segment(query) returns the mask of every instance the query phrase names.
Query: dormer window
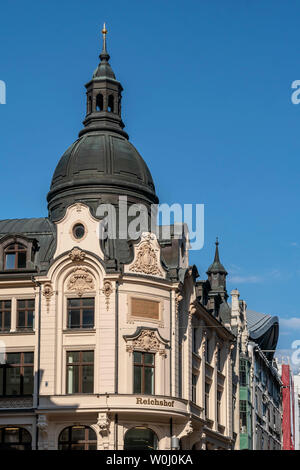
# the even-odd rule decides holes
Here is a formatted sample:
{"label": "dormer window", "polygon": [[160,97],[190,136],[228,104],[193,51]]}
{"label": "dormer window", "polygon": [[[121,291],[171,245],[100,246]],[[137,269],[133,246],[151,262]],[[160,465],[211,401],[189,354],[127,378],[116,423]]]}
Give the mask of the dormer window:
{"label": "dormer window", "polygon": [[33,239],[29,239],[22,234],[17,234],[15,235],[7,235],[0,240],[0,271],[33,270],[35,269],[34,264],[34,258],[35,254],[38,249],[38,245],[37,240]]}
{"label": "dormer window", "polygon": [[26,268],[27,248],[24,246],[18,243],[14,243],[9,245],[5,248],[4,254],[5,258],[5,269],[22,269]]}

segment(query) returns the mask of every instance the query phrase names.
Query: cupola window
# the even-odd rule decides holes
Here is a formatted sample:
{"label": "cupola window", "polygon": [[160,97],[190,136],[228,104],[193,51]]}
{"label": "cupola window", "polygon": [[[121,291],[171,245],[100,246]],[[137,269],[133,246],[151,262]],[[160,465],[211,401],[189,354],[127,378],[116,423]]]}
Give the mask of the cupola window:
{"label": "cupola window", "polygon": [[99,93],[96,98],[96,111],[103,111],[103,95],[100,93]]}
{"label": "cupola window", "polygon": [[26,268],[27,249],[26,247],[22,245],[17,243],[14,243],[6,247],[5,252],[5,269],[17,269]]}
{"label": "cupola window", "polygon": [[114,99],[113,95],[109,95],[108,100],[108,112],[112,112],[113,114],[114,110]]}

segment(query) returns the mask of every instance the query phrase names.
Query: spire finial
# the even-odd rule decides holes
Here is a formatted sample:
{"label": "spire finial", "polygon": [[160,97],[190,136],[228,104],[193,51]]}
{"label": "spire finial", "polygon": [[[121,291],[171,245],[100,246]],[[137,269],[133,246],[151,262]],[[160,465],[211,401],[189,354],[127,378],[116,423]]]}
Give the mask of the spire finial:
{"label": "spire finial", "polygon": [[102,31],[103,39],[103,51],[106,52],[106,36],[108,31],[107,31],[106,27],[106,23],[104,22]]}
{"label": "spire finial", "polygon": [[216,247],[215,254],[214,262],[220,263],[219,255],[219,251],[218,248],[219,244],[218,237],[216,237],[216,241],[215,243]]}

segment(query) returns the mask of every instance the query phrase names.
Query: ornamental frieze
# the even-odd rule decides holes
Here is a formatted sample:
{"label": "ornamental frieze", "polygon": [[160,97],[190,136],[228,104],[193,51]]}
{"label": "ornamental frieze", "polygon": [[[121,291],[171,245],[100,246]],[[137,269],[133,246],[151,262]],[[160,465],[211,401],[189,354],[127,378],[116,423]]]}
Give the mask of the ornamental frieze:
{"label": "ornamental frieze", "polygon": [[67,290],[76,292],[78,296],[82,296],[84,292],[94,290],[94,279],[90,272],[89,272],[87,268],[83,267],[78,267],[73,270],[73,273],[69,279],[67,286]]}

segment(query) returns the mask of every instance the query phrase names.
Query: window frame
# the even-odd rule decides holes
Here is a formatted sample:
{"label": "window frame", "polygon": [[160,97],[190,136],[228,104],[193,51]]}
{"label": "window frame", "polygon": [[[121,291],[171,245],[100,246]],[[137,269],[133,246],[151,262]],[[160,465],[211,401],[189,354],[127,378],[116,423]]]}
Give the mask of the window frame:
{"label": "window frame", "polygon": [[[27,247],[19,242],[15,241],[7,245],[4,250],[4,269],[8,271],[11,270],[17,270],[26,269],[27,265],[27,261],[28,251]],[[7,255],[10,255],[8,254],[15,255],[14,263],[14,267],[7,267]],[[19,266],[19,254],[21,253],[25,253],[25,266]]]}
{"label": "window frame", "polygon": [[[10,299],[1,299],[0,302],[1,321],[0,328],[0,332],[8,332],[11,330],[12,304],[12,300]],[[8,312],[9,314],[9,327],[7,330],[5,327],[5,321],[7,314]],[[5,307],[5,303],[8,302],[10,303],[10,307]]]}
{"label": "window frame", "polygon": [[[66,395],[85,394],[94,394],[95,378],[95,353],[94,349],[80,350],[72,349],[66,351],[66,365],[65,369],[66,371]],[[93,366],[93,392],[86,392],[82,391],[83,387],[83,380],[82,382],[83,374],[83,366]],[[69,386],[69,379],[68,368],[72,366],[79,367],[78,378],[78,391],[72,392],[73,393],[68,392]],[[68,353],[79,353],[79,362],[75,362],[69,363],[68,360]],[[93,353],[93,362],[84,362],[82,359],[84,353]]]}
{"label": "window frame", "polygon": [[[24,446],[24,450],[32,450],[32,438],[31,434],[25,427],[15,426],[11,426],[7,425],[9,426],[1,426],[0,429],[0,451],[2,450],[1,447],[4,447],[3,451],[4,450],[22,450],[20,449],[16,449],[13,447],[18,446]],[[19,440],[16,442],[5,442],[5,431],[8,429],[13,429],[18,430],[18,436]],[[29,438],[30,436],[30,440],[26,441],[21,439],[27,434]]]}
{"label": "window frame", "polygon": [[[29,331],[34,331],[35,325],[35,309],[36,307],[35,298],[30,297],[32,298],[27,298],[17,299],[16,304],[16,331],[20,332]],[[25,326],[19,326],[19,313],[21,312],[25,312]],[[29,310],[33,312],[33,317],[32,326],[28,327],[28,314]],[[29,300],[34,302],[33,308],[29,308],[28,304]],[[25,302],[25,307],[23,308],[19,307],[19,302]]]}
{"label": "window frame", "polygon": [[[140,351],[136,350],[134,351],[133,352],[133,393],[136,394],[155,395],[155,353],[153,353],[145,351]],[[153,371],[153,382],[152,386],[153,392],[149,393],[145,391],[145,372],[146,368],[151,368]],[[142,391],[138,392],[135,390],[135,367],[137,367],[141,369],[141,390]],[[148,354],[153,356],[153,364],[146,364],[145,361],[145,354]],[[134,353],[138,353],[141,354],[142,358],[142,362],[141,363],[137,363],[135,362]]]}
{"label": "window frame", "polygon": [[[74,425],[72,426],[68,426],[63,429],[60,433],[58,439],[58,450],[79,450],[77,449],[72,449],[73,444],[74,446],[82,444],[84,445],[84,449],[82,450],[94,450],[89,448],[91,444],[96,446],[96,451],[98,446],[97,438],[97,434],[94,429],[90,426],[84,425]],[[72,440],[72,430],[75,428],[84,428],[84,440]],[[61,435],[67,430],[68,432],[68,440],[66,441],[61,440]],[[95,437],[93,440],[89,439],[89,433],[91,429],[94,433]],[[60,446],[68,446],[68,449],[61,449]]]}
{"label": "window frame", "polygon": [[[17,235],[13,236],[9,234],[1,238],[0,247],[0,271],[11,272],[17,272],[29,270],[35,270],[34,266],[33,261],[34,254],[38,246],[37,239],[30,239],[22,235]],[[26,251],[26,266],[21,268],[10,268],[6,269],[6,252],[7,248],[11,245],[15,245],[16,244],[22,245]]]}
{"label": "window frame", "polygon": [[[95,328],[95,305],[96,301],[95,296],[91,297],[90,296],[86,297],[73,297],[69,296],[71,297],[67,297],[66,301],[67,307],[66,305],[67,316],[66,320],[67,324],[66,328],[69,330],[91,330]],[[69,310],[79,310],[80,320],[80,324],[78,327],[74,327],[70,326],[69,317]],[[93,311],[93,322],[92,326],[83,327],[83,310],[85,309],[89,310],[92,309]],[[93,299],[93,306],[91,307],[83,307],[82,302],[87,299]],[[79,300],[81,306],[77,307],[69,307],[69,302],[73,300]]]}
{"label": "window frame", "polygon": [[[21,351],[12,352],[14,351],[10,351],[5,354],[5,363],[0,365],[0,369],[4,370],[3,371],[2,382],[2,391],[0,388],[0,397],[26,397],[34,395],[34,351],[25,351],[19,352]],[[19,386],[20,390],[20,394],[7,394],[7,373],[6,371],[11,368],[20,368],[20,373],[19,378],[20,382]],[[32,393],[28,394],[23,394],[24,388],[24,368],[29,368],[30,366],[32,369]],[[13,364],[7,364],[7,356],[10,354],[20,354],[20,362]],[[33,363],[24,363],[24,355],[28,353],[33,354]]]}

